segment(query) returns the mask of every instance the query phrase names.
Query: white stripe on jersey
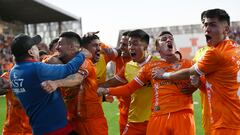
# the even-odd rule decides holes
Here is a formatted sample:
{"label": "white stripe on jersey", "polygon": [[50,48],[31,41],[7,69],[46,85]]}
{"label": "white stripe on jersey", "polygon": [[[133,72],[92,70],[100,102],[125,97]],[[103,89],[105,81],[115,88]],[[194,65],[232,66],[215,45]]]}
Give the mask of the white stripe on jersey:
{"label": "white stripe on jersey", "polygon": [[123,83],[127,83],[128,82],[117,75],[115,75],[114,78]]}
{"label": "white stripe on jersey", "polygon": [[144,86],[144,83],[137,77],[135,77],[134,80],[138,82],[141,86]]}
{"label": "white stripe on jersey", "polygon": [[195,70],[200,76],[205,75],[201,70],[200,72],[200,68],[199,70],[197,63],[196,63],[193,65]]}

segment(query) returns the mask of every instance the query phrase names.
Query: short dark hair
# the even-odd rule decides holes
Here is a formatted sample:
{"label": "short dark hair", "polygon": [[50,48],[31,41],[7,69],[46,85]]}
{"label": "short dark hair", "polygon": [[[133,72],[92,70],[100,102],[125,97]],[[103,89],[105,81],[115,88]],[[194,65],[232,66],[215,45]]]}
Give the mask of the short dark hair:
{"label": "short dark hair", "polygon": [[156,39],[155,44],[155,46],[158,46],[160,44],[158,43],[159,41],[158,37],[162,36],[166,34],[168,34],[172,36],[173,36],[171,32],[169,31],[162,31]]}
{"label": "short dark hair", "polygon": [[140,29],[135,30],[131,31],[128,35],[130,37],[136,38],[140,38],[140,39],[148,44],[149,44],[149,38],[150,38],[148,34],[144,31]]}
{"label": "short dark hair", "polygon": [[128,34],[132,31],[126,31],[122,33],[122,36],[128,36]]}
{"label": "short dark hair", "polygon": [[49,45],[49,50],[52,50],[54,45],[54,44],[58,42],[59,38],[56,38],[52,40]]}
{"label": "short dark hair", "polygon": [[226,11],[225,10],[216,8],[217,9],[210,9],[202,12],[201,16],[201,20],[202,22],[204,21],[203,18],[216,18],[220,21],[226,21],[229,26],[230,26],[230,17]]}
{"label": "short dark hair", "polygon": [[162,31],[159,35],[159,37],[163,35],[168,34],[173,36],[171,32],[169,31]]}
{"label": "short dark hair", "polygon": [[82,47],[86,48],[88,44],[92,41],[96,39],[100,39],[97,35],[93,34],[95,35],[85,36],[87,37],[82,37],[81,46]]}
{"label": "short dark hair", "polygon": [[70,32],[65,32],[61,33],[59,37],[62,37],[67,38],[79,44],[80,46],[81,42],[81,39],[79,35],[77,33],[69,31]]}

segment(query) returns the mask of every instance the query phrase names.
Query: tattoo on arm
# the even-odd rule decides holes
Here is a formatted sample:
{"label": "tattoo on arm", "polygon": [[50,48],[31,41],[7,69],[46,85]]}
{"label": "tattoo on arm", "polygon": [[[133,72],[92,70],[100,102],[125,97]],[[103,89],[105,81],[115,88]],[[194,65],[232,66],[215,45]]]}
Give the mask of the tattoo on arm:
{"label": "tattoo on arm", "polygon": [[69,75],[67,78],[55,81],[58,87],[71,87],[76,86],[82,83],[85,77],[82,75],[78,73],[74,73],[76,74]]}

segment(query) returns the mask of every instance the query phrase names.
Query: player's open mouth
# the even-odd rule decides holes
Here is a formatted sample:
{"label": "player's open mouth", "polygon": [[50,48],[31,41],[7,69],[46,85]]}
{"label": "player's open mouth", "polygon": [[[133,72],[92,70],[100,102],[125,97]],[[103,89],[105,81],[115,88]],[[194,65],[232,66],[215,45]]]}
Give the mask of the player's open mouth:
{"label": "player's open mouth", "polygon": [[95,55],[98,57],[100,57],[100,52],[96,52]]}
{"label": "player's open mouth", "polygon": [[205,35],[207,43],[209,43],[211,41],[212,37],[208,35]]}
{"label": "player's open mouth", "polygon": [[170,49],[172,49],[173,48],[172,44],[169,44],[166,46]]}
{"label": "player's open mouth", "polygon": [[130,54],[132,57],[136,56],[136,53],[134,52],[130,52]]}

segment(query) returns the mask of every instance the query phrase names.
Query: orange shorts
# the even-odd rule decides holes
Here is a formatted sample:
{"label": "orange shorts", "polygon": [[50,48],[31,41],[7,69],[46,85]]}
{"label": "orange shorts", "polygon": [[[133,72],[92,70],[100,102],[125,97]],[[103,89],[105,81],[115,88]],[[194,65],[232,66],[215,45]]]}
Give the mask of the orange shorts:
{"label": "orange shorts", "polygon": [[216,128],[218,129],[213,129],[211,133],[211,135],[240,135],[240,129],[236,129],[222,128]]}
{"label": "orange shorts", "polygon": [[123,135],[146,135],[147,125],[148,125],[148,121],[144,121],[146,122],[132,123],[134,122],[128,122],[122,134]]}
{"label": "orange shorts", "polygon": [[99,117],[101,118],[86,119],[84,120],[77,118],[71,120],[70,123],[74,130],[75,131],[79,134],[82,135],[108,135],[108,129],[107,122],[105,118],[106,117]]}
{"label": "orange shorts", "polygon": [[167,113],[169,114],[163,114],[161,115],[157,114],[153,114],[150,119],[148,124],[147,131],[147,135],[195,135],[195,129],[194,118],[193,114],[191,110],[182,110],[182,111]]}

